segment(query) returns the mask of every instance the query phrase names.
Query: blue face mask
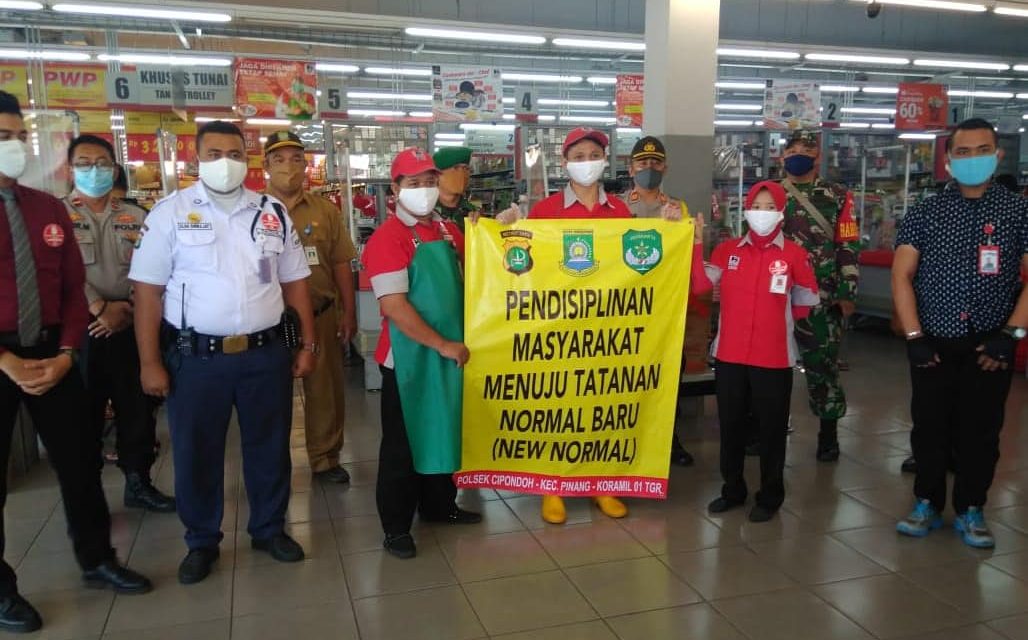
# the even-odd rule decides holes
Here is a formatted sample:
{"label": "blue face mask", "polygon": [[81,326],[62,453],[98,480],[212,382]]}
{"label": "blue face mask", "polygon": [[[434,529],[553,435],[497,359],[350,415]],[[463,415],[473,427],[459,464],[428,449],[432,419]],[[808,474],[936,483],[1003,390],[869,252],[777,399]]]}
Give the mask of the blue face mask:
{"label": "blue face mask", "polygon": [[808,174],[813,170],[815,161],[813,157],[805,155],[794,155],[784,159],[784,168],[787,173],[794,176],[802,176]]}
{"label": "blue face mask", "polygon": [[90,197],[97,198],[102,197],[111,191],[114,181],[114,172],[113,168],[101,168],[96,166],[87,168],[74,168],[74,181],[76,189],[84,195]]}
{"label": "blue face mask", "polygon": [[999,158],[996,154],[963,158],[951,158],[949,164],[949,170],[954,179],[961,185],[970,186],[978,186],[987,182],[997,170]]}

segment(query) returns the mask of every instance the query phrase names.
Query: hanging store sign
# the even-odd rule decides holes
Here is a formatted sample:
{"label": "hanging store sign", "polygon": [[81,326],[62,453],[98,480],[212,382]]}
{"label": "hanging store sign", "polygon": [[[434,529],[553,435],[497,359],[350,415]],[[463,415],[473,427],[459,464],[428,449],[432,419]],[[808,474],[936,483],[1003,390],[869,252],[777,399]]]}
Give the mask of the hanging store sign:
{"label": "hanging store sign", "polygon": [[286,118],[296,120],[309,120],[313,118],[316,108],[317,76],[313,62],[250,58],[236,58],[234,65],[235,93],[236,110],[244,117]]}
{"label": "hanging store sign", "polygon": [[4,64],[0,66],[0,90],[4,91],[11,94],[17,98],[21,107],[26,110],[29,106],[29,99],[26,67],[22,64]]}
{"label": "hanging store sign", "polygon": [[764,125],[766,129],[777,130],[815,129],[821,126],[820,110],[820,91],[817,84],[809,82],[769,81],[765,90],[764,109]]}
{"label": "hanging store sign", "polygon": [[433,106],[433,119],[438,122],[459,122],[498,121],[502,120],[503,112],[501,71],[494,68],[463,68],[439,66],[433,66],[432,86]]}
{"label": "hanging store sign", "polygon": [[45,64],[43,72],[43,79],[45,87],[46,108],[75,110],[84,109],[108,109],[105,88],[106,67],[102,65]]}
{"label": "hanging store sign", "polygon": [[234,92],[232,73],[229,69],[212,69],[194,70],[163,67],[141,66],[137,68],[125,67],[119,72],[107,74],[105,85],[107,101],[112,106],[126,107],[139,106],[176,106],[176,94],[181,98],[184,108],[195,110],[232,108]]}
{"label": "hanging store sign", "polygon": [[938,129],[946,128],[947,123],[949,100],[946,86],[939,84],[913,83],[900,83],[897,95],[895,125],[896,130],[915,130]]}
{"label": "hanging store sign", "polygon": [[615,96],[617,125],[623,127],[641,127],[643,122],[644,76],[640,74],[619,74],[616,79]]}
{"label": "hanging store sign", "polygon": [[344,81],[342,75],[319,73],[318,78],[317,104],[318,108],[318,114],[320,118],[339,118],[343,119],[347,117]]}
{"label": "hanging store sign", "polygon": [[512,155],[514,151],[514,131],[467,130],[465,134],[465,145],[477,154],[488,155]]}

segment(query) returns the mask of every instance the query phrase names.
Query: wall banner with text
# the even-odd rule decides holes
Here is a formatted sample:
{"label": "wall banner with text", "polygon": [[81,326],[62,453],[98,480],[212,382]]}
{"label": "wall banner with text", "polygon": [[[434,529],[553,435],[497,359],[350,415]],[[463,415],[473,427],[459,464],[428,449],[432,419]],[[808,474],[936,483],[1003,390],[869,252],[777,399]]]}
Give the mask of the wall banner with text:
{"label": "wall banner with text", "polygon": [[227,109],[233,107],[234,95],[233,73],[229,68],[182,68],[143,66],[134,68],[126,65],[118,72],[107,73],[106,94],[108,103],[113,107],[148,106],[172,107],[175,92],[180,91],[184,100],[184,106],[190,110]]}
{"label": "wall banner with text", "polygon": [[617,125],[621,127],[639,127],[643,125],[644,76],[640,74],[618,74],[616,78],[615,95]]}
{"label": "wall banner with text", "polygon": [[774,130],[816,129],[821,127],[821,104],[819,85],[812,82],[776,81],[767,81],[764,103],[764,128]]}
{"label": "wall banner with text", "polygon": [[5,91],[13,95],[17,98],[22,109],[28,109],[30,106],[27,79],[27,69],[24,63],[12,63],[8,64],[0,64],[0,90]]}
{"label": "wall banner with text", "polygon": [[296,120],[310,120],[316,111],[317,76],[314,62],[250,58],[237,58],[234,63],[236,99],[236,107],[240,115],[247,117],[285,118]]}
{"label": "wall banner with text", "polygon": [[898,87],[895,123],[896,130],[910,130],[921,131],[929,129],[945,129],[947,124],[949,100],[946,85],[925,83],[900,83]]}
{"label": "wall banner with text", "polygon": [[434,121],[440,122],[501,121],[503,114],[503,88],[500,70],[495,68],[466,68],[439,66],[433,66],[432,87]]}
{"label": "wall banner with text", "polygon": [[69,110],[92,109],[108,109],[105,91],[105,79],[108,68],[104,65],[87,65],[56,63],[45,63],[43,70],[43,78],[45,85],[46,105],[48,109],[65,109]]}
{"label": "wall banner with text", "polygon": [[575,496],[611,495],[666,499],[671,437],[677,399],[694,228],[691,221],[636,220],[528,220],[506,227],[485,218],[476,225],[469,225],[465,290],[477,292],[465,307],[465,341],[471,353],[464,377],[462,470],[455,475],[456,486]]}

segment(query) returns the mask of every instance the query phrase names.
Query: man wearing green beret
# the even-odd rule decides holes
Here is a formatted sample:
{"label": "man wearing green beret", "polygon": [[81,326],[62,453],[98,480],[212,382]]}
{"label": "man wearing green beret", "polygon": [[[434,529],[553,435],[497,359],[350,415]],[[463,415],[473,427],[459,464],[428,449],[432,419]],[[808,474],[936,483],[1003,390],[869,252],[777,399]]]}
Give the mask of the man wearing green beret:
{"label": "man wearing green beret", "polygon": [[436,211],[442,218],[454,221],[464,231],[465,218],[473,212],[478,211],[478,207],[472,204],[466,195],[470,179],[470,164],[472,149],[465,147],[447,147],[439,150],[433,156],[433,160],[440,173],[438,186],[439,196]]}

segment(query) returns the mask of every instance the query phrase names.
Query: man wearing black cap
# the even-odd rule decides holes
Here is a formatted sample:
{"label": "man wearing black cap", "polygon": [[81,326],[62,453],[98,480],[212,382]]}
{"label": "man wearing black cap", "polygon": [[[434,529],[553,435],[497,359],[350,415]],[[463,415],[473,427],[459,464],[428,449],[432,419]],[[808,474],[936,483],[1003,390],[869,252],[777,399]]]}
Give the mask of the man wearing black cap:
{"label": "man wearing black cap", "polygon": [[465,218],[478,212],[478,208],[466,196],[470,178],[470,162],[473,151],[467,147],[447,147],[439,150],[433,156],[433,160],[440,173],[438,186],[439,196],[436,211],[442,218],[453,221],[464,231],[464,222]]}
{"label": "man wearing black cap", "polygon": [[267,193],[284,203],[302,244],[311,273],[308,284],[315,321],[316,340],[323,348],[311,374],[304,379],[305,440],[311,471],[316,479],[336,483],[350,482],[349,473],[338,463],[343,440],[344,414],[344,376],[341,345],[349,342],[356,332],[355,296],[351,261],[357,256],[341,213],[329,200],[303,190],[307,165],[303,144],[297,135],[286,130],[269,135],[264,147],[264,167],[270,177]]}

